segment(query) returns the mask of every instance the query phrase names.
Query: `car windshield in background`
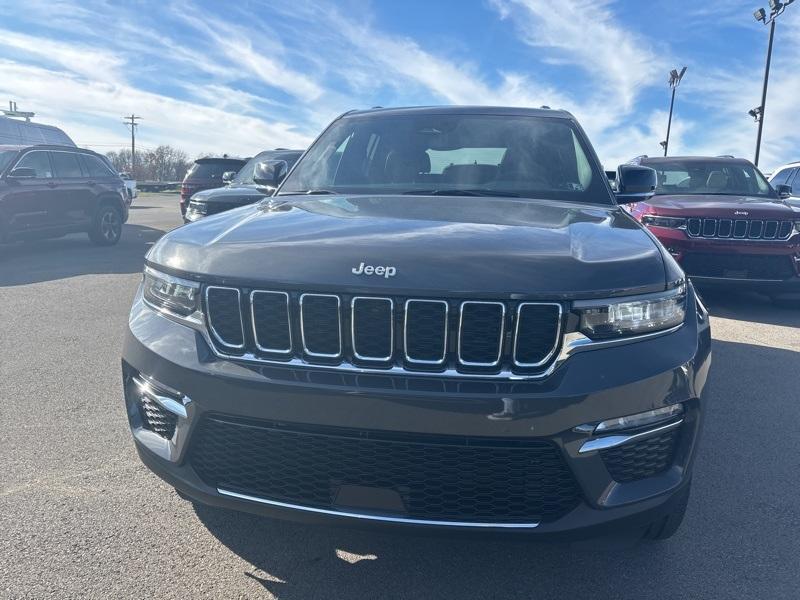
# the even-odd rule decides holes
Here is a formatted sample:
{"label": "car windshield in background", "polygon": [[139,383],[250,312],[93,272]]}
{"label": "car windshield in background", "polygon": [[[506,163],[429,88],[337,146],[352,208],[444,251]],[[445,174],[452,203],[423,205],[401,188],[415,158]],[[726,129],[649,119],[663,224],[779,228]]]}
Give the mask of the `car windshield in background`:
{"label": "car windshield in background", "polygon": [[744,195],[766,197],[774,197],[774,193],[765,179],[753,166],[747,163],[703,161],[676,161],[661,161],[643,164],[656,170],[658,176],[657,195]]}
{"label": "car windshield in background", "polygon": [[16,150],[7,150],[5,151],[0,151],[0,173],[2,173],[7,166],[18,153]]}
{"label": "car windshield in background", "polygon": [[280,189],[280,195],[305,193],[388,194],[513,196],[611,204],[613,200],[597,166],[593,164],[582,137],[569,120],[544,117],[483,115],[479,114],[438,114],[387,116],[371,115],[348,117],[335,122],[317,141]]}

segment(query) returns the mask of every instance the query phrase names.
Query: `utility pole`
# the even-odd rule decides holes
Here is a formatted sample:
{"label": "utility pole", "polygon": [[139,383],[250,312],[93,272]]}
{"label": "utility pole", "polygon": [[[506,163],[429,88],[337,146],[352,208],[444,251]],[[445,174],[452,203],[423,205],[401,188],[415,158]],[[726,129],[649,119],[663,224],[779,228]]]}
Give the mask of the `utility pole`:
{"label": "utility pole", "polygon": [[135,178],[136,177],[135,136],[136,129],[138,126],[137,120],[141,119],[142,117],[132,114],[129,116],[124,117],[124,123],[130,128],[131,134],[131,176]]}
{"label": "utility pole", "polygon": [[772,52],[776,21],[776,18],[785,11],[786,7],[794,2],[794,0],[769,0],[770,13],[768,14],[766,10],[762,8],[756,10],[753,14],[756,20],[770,26],[768,45],[762,93],[761,105],[750,110],[749,114],[754,117],[758,124],[758,128],[754,162],[755,166],[758,166],[759,161],[766,101]]}
{"label": "utility pole", "polygon": [[675,97],[676,89],[680,83],[681,80],[687,69],[685,65],[679,73],[675,68],[670,73],[669,85],[672,89],[667,131],[665,142],[660,143],[664,149],[664,156],[666,157],[668,152],[668,148]]}

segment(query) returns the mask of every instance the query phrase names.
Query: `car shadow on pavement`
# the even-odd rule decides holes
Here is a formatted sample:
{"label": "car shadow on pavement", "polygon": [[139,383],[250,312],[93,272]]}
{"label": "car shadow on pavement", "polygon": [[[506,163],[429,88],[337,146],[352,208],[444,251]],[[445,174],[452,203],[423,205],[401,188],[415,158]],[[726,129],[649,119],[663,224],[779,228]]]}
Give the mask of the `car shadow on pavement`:
{"label": "car shadow on pavement", "polygon": [[[715,341],[706,405],[704,431],[695,467],[693,492],[685,522],[674,538],[663,542],[638,542],[634,537],[590,540],[576,543],[534,542],[528,540],[430,535],[323,527],[281,521],[195,504],[195,514],[213,536],[252,566],[240,576],[257,580],[270,593],[285,599],[330,598],[565,598],[593,596],[598,598],[733,597],[749,589],[743,596],[791,597],[795,576],[787,558],[800,551],[794,526],[800,518],[793,482],[800,467],[800,439],[796,434],[796,423],[800,421],[800,403],[795,401],[800,384],[800,351],[760,345]],[[776,345],[793,343],[789,337],[774,341]]]}
{"label": "car shadow on pavement", "polygon": [[130,223],[124,225],[121,239],[117,245],[108,247],[93,246],[85,234],[73,234],[60,238],[21,242],[0,245],[0,287],[15,286],[61,279],[90,274],[121,274],[141,272],[145,253],[166,231],[159,229]]}

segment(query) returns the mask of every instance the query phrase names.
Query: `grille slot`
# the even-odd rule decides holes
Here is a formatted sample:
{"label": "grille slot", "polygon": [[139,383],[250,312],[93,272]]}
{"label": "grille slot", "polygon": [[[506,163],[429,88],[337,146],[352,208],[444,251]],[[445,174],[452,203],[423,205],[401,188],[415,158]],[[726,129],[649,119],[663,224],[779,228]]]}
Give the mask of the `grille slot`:
{"label": "grille slot", "polygon": [[204,306],[212,345],[219,355],[253,361],[328,366],[340,365],[352,369],[376,369],[400,368],[409,371],[440,371],[451,377],[455,372],[492,375],[516,372],[525,375],[538,375],[552,359],[560,344],[563,306],[554,302],[533,302],[424,299],[370,296],[344,296],[325,294],[208,286],[204,290]]}
{"label": "grille slot", "polygon": [[205,298],[208,324],[213,336],[223,345],[229,349],[244,349],[244,334],[242,322],[240,291],[236,288],[210,286],[206,288]]}
{"label": "grille slot", "polygon": [[171,439],[174,435],[177,423],[177,416],[171,412],[166,410],[160,405],[146,395],[141,395],[139,401],[141,417],[145,428],[153,432],[166,439]]}
{"label": "grille slot", "polygon": [[687,234],[691,237],[749,239],[770,240],[785,240],[791,237],[794,224],[790,221],[781,221],[773,220],[767,221],[755,219],[751,220],[745,219],[732,220],[728,219],[704,218],[687,218]]}
{"label": "grille slot", "polygon": [[560,335],[562,309],[560,304],[528,303],[522,303],[518,306],[517,313],[513,358],[516,365],[520,367],[537,367],[547,362],[553,355],[557,347]]}
{"label": "grille slot", "polygon": [[653,476],[666,470],[671,466],[680,432],[680,428],[676,428],[658,435],[646,438],[639,441],[609,449],[599,451],[609,473],[614,480],[623,483],[642,479]]}
{"label": "grille slot", "polygon": [[251,319],[256,347],[262,352],[288,354],[292,352],[292,344],[291,321],[289,307],[289,296],[286,292],[263,291],[253,291],[250,296],[251,310]]}
{"label": "grille slot", "polygon": [[300,298],[301,328],[304,352],[309,356],[323,358],[339,358],[342,354],[340,302],[339,296],[319,294],[302,294]]}
{"label": "grille slot", "polygon": [[406,300],[405,308],[404,329],[404,348],[406,362],[428,365],[440,365],[444,363],[447,353],[449,307],[447,302],[438,300]]}
{"label": "grille slot", "polygon": [[322,428],[294,429],[267,422],[219,417],[205,417],[199,424],[190,449],[189,460],[201,479],[210,486],[267,499],[326,509],[337,509],[337,497],[342,486],[360,486],[390,490],[401,500],[402,506],[392,510],[376,507],[380,513],[419,519],[509,523],[547,522],[557,520],[580,503],[580,491],[559,450],[551,443],[539,440],[515,440],[468,438]]}
{"label": "grille slot", "polygon": [[467,366],[493,367],[499,364],[501,358],[505,333],[505,304],[498,302],[465,301],[461,303],[459,324],[458,347],[458,358],[460,363]]}
{"label": "grille slot", "polygon": [[377,361],[388,361],[392,359],[394,343],[394,302],[389,298],[355,297],[351,303],[351,331],[353,352],[355,357],[360,360]]}

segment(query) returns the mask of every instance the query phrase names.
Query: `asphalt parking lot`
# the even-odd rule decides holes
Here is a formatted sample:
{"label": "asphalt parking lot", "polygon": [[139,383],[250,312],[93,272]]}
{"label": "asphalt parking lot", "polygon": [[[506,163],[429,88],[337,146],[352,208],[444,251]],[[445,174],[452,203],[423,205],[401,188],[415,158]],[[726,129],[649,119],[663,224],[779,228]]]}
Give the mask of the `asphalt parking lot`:
{"label": "asphalt parking lot", "polygon": [[180,224],[176,195],[143,195],[135,203],[120,245],[107,249],[92,247],[84,235],[0,247],[0,572],[0,597],[275,597],[291,599],[328,598],[796,598],[800,587],[800,435],[800,310],[778,309],[756,295],[721,294],[706,296],[713,315],[714,353],[704,435],[695,471],[693,494],[684,526],[672,540],[637,545],[625,539],[572,544],[534,544],[517,541],[439,538],[317,528],[199,507],[184,501],[139,463],[129,434],[121,397],[119,358],[127,313],[140,276],[144,251],[164,232]]}

